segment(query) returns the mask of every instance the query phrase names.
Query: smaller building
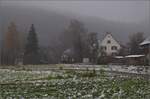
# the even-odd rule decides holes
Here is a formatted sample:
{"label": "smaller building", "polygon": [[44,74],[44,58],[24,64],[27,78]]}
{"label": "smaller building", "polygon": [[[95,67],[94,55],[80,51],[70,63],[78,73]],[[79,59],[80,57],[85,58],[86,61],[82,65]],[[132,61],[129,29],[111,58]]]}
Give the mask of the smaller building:
{"label": "smaller building", "polygon": [[119,51],[121,48],[121,46],[117,40],[115,39],[114,38],[111,33],[106,33],[106,35],[102,41],[101,41],[99,46],[100,46],[101,51],[105,53],[107,57],[108,56],[116,56]]}
{"label": "smaller building", "polygon": [[145,65],[146,58],[145,55],[129,55],[125,56],[115,56],[113,60],[113,64],[122,65]]}
{"label": "smaller building", "polygon": [[89,64],[90,63],[90,59],[88,58],[83,58],[83,63],[85,64]]}
{"label": "smaller building", "polygon": [[146,39],[141,43],[140,44],[140,45],[143,50],[143,52],[145,55],[149,65],[150,65],[150,37],[149,37]]}
{"label": "smaller building", "polygon": [[61,57],[61,62],[64,63],[74,63],[75,61],[74,56],[73,58],[74,52],[72,49],[68,49],[64,51]]}
{"label": "smaller building", "polygon": [[144,65],[145,63],[145,55],[128,55],[126,56],[125,57],[125,63],[128,65]]}

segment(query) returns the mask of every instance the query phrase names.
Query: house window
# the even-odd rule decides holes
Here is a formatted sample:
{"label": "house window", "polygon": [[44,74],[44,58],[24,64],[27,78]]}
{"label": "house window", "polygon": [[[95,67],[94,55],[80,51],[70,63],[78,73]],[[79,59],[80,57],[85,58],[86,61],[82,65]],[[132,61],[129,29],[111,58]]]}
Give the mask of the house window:
{"label": "house window", "polygon": [[117,50],[117,46],[113,46],[112,45],[111,50]]}
{"label": "house window", "polygon": [[106,42],[109,44],[112,42],[109,40]]}

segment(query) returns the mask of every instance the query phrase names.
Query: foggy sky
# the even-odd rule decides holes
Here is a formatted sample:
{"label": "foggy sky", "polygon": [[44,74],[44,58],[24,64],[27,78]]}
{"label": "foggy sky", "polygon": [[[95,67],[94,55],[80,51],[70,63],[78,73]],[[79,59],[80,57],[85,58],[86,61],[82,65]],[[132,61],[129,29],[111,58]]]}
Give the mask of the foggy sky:
{"label": "foggy sky", "polygon": [[1,6],[11,6],[32,7],[37,7],[48,11],[52,10],[54,11],[62,14],[73,15],[76,17],[81,16],[93,16],[98,18],[102,18],[107,20],[125,22],[131,22],[135,23],[146,22],[150,22],[150,18],[149,20],[150,14],[150,1],[129,1],[122,1],[116,0],[118,1],[1,1]]}

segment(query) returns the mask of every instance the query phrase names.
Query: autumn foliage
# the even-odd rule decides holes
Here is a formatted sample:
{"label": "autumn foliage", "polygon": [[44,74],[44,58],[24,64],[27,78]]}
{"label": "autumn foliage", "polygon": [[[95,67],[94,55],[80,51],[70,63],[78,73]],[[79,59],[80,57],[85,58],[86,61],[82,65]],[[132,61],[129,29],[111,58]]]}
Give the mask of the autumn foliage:
{"label": "autumn foliage", "polygon": [[17,59],[17,57],[19,57],[20,46],[19,42],[20,42],[19,38],[19,34],[16,28],[16,25],[12,22],[11,22],[8,28],[8,30],[5,34],[4,45],[4,55],[3,64],[8,65],[14,65],[16,63]]}

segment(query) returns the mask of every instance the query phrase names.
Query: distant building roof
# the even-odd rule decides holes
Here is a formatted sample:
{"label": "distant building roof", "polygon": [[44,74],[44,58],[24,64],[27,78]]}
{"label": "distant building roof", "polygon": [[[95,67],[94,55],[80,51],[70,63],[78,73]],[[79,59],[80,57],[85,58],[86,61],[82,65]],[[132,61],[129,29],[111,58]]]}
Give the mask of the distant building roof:
{"label": "distant building roof", "polygon": [[100,43],[109,35],[120,45],[120,42],[115,38],[111,32],[106,32],[102,39],[97,41]]}
{"label": "distant building roof", "polygon": [[74,51],[71,47],[70,49],[66,49],[63,54],[70,56],[73,56],[74,55]]}
{"label": "distant building roof", "polygon": [[135,58],[144,57],[146,55],[129,55],[125,56],[125,58]]}
{"label": "distant building roof", "polygon": [[150,37],[149,37],[146,39],[141,43],[140,44],[141,46],[144,45],[150,44]]}
{"label": "distant building roof", "polygon": [[116,56],[113,58],[121,59],[125,57],[122,56]]}

